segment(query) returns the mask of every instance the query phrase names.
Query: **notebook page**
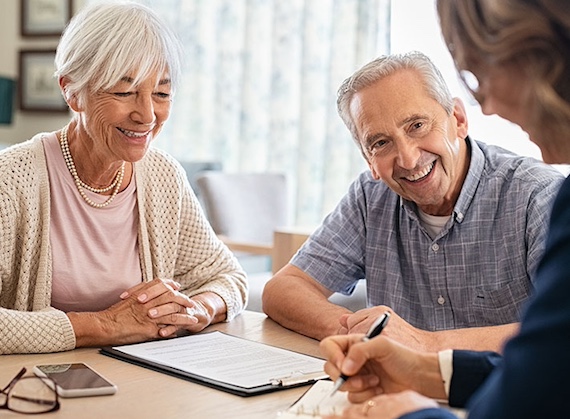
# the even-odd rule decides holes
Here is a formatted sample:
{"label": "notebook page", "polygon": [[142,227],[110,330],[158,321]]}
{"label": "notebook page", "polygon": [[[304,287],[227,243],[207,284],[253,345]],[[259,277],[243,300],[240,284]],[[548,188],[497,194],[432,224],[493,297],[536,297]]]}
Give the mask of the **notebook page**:
{"label": "notebook page", "polygon": [[[329,396],[335,383],[327,380],[322,380],[316,382],[302,397],[284,412],[280,412],[277,416],[277,419],[291,419],[318,418],[328,415],[340,415],[342,411],[351,405],[347,398],[347,393],[339,391],[332,397]],[[466,419],[466,411],[462,409],[453,408],[441,403],[441,407],[450,411],[460,419]]]}
{"label": "notebook page", "polygon": [[277,419],[299,419],[311,417],[312,418],[317,418],[328,415],[339,415],[350,403],[347,398],[347,392],[337,392],[331,397],[329,397],[335,384],[331,381],[326,380],[322,380],[316,382],[302,397],[284,412],[279,413]]}

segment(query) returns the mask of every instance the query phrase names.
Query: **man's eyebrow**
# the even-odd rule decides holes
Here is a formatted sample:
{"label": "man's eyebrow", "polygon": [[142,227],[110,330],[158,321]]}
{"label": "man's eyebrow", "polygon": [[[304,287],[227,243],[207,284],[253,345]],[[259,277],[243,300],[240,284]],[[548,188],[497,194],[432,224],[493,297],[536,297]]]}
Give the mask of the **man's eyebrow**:
{"label": "man's eyebrow", "polygon": [[412,122],[422,119],[429,119],[428,115],[416,113],[417,114],[413,114],[405,118],[401,121],[400,126],[404,126]]}
{"label": "man's eyebrow", "polygon": [[[364,144],[365,148],[368,148],[376,142],[381,139],[385,139],[390,140],[390,135],[383,133],[376,133],[368,136],[364,139]],[[429,119],[429,115],[417,113],[408,116],[403,119],[398,125],[398,127],[402,127],[419,120],[424,120]]]}

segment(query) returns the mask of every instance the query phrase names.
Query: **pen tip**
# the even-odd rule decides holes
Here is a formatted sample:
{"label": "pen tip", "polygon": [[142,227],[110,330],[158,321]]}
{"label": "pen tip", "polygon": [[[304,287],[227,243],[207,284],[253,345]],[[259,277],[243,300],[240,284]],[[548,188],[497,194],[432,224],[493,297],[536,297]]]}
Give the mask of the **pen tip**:
{"label": "pen tip", "polygon": [[330,397],[334,396],[334,395],[340,388],[344,382],[344,381],[346,381],[341,378],[339,378],[334,384],[333,388],[329,396]]}

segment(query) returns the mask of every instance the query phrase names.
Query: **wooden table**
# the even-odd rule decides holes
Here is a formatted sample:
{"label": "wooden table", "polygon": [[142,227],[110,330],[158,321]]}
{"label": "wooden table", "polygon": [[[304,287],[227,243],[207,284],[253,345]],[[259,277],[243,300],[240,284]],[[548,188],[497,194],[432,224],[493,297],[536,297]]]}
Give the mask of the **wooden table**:
{"label": "wooden table", "polygon": [[[24,365],[30,370],[35,364],[85,362],[117,385],[119,390],[115,395],[78,398],[62,398],[60,411],[34,416],[38,418],[72,418],[76,419],[103,418],[139,419],[148,418],[184,418],[215,419],[220,418],[268,419],[275,418],[278,412],[284,410],[300,397],[309,387],[305,386],[247,398],[240,397],[108,357],[99,353],[98,349],[90,348],[58,353],[31,355],[0,355],[0,388],[4,387]],[[318,342],[283,328],[268,318],[264,314],[246,311],[231,322],[219,324],[209,327],[206,331],[219,330],[238,336],[319,357]],[[0,409],[0,417],[23,419],[24,415]]]}

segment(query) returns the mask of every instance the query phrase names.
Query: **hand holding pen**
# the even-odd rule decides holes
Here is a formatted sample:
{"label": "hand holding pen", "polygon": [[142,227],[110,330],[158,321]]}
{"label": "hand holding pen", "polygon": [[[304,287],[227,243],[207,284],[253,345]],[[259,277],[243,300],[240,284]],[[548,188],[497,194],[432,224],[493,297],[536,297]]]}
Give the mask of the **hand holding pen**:
{"label": "hand holding pen", "polygon": [[[362,341],[367,341],[379,335],[383,330],[386,326],[389,320],[390,316],[390,312],[386,312],[381,316],[372,324],[370,328],[366,334],[362,339]],[[344,374],[340,374],[342,375],[337,379],[335,383],[332,391],[330,396],[331,398],[346,381],[349,377]]]}

